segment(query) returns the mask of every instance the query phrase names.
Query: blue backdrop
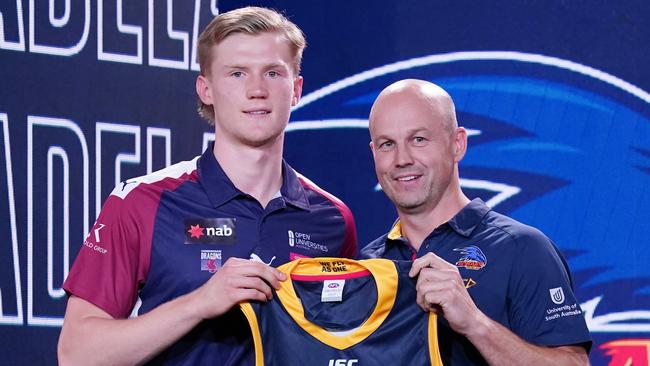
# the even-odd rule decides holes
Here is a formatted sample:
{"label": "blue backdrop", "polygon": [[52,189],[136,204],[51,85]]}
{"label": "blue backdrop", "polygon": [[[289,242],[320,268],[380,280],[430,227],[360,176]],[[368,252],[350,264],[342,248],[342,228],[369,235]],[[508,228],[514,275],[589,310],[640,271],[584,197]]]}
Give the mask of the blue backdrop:
{"label": "blue backdrop", "polygon": [[[356,216],[361,245],[387,231],[396,213],[377,185],[368,144],[367,117],[371,103],[383,87],[402,78],[419,78],[434,81],[449,91],[456,103],[460,123],[470,130],[469,152],[461,164],[461,183],[469,196],[479,196],[500,211],[541,229],[565,252],[576,281],[576,291],[595,341],[591,356],[593,365],[648,365],[650,348],[650,220],[645,210],[650,206],[650,16],[650,3],[644,0],[620,2],[588,1],[353,1],[258,1],[251,4],[281,9],[305,31],[309,44],[302,63],[305,85],[302,102],[295,108],[287,133],[285,155],[292,166],[347,202]],[[199,155],[210,136],[211,128],[197,116],[194,82],[197,72],[194,47],[199,32],[215,14],[252,3],[205,0],[185,1],[59,0],[51,1],[1,0],[0,5],[0,343],[1,364],[55,364],[57,339],[66,305],[61,284],[103,200],[117,182]]]}

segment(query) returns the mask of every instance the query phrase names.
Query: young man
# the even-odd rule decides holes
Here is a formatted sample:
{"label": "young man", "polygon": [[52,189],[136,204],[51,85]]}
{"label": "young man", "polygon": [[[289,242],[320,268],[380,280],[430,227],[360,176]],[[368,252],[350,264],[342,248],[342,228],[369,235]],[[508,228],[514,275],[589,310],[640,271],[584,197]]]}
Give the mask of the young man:
{"label": "young man", "polygon": [[415,259],[410,275],[417,278],[417,303],[426,311],[436,311],[445,318],[438,329],[443,365],[588,365],[587,352],[591,343],[587,327],[573,293],[569,270],[559,251],[550,240],[539,231],[493,211],[479,199],[471,201],[463,194],[459,182],[458,164],[466,152],[467,136],[465,129],[458,127],[453,102],[446,92],[434,84],[417,80],[404,80],[391,85],[382,91],[373,105],[369,120],[372,150],[377,176],[384,191],[396,207],[399,217],[390,232],[363,248],[361,256],[408,260]]}
{"label": "young man", "polygon": [[[201,35],[198,46],[201,71],[196,83],[201,115],[212,121],[215,127],[215,141],[202,156],[120,184],[111,194],[86,240],[64,285],[70,295],[58,348],[60,364],[94,364],[127,365],[144,363],[234,365],[252,363],[250,331],[242,314],[232,306],[246,300],[265,301],[271,297],[271,287],[277,288],[285,276],[269,265],[278,266],[296,257],[337,256],[355,257],[356,253],[356,231],[351,213],[343,203],[298,174],[282,159],[284,130],[288,122],[291,107],[299,102],[303,81],[299,73],[305,41],[301,31],[280,14],[264,8],[243,8],[217,16]],[[136,318],[128,318],[138,298],[142,301]]]}

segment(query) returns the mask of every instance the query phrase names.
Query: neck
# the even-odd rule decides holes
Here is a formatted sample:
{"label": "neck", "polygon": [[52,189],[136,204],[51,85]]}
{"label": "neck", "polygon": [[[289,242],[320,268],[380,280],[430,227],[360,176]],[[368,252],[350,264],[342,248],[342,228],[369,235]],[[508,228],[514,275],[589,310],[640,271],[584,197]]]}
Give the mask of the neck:
{"label": "neck", "polygon": [[402,234],[409,242],[415,250],[419,250],[425,238],[439,226],[447,222],[455,216],[461,209],[467,205],[470,201],[462,192],[459,185],[452,185],[451,189],[444,193],[440,199],[424,210],[414,211],[403,210],[398,207],[398,213],[401,225]]}
{"label": "neck", "polygon": [[231,144],[227,141],[220,141],[217,134],[213,151],[216,158],[225,173],[228,177],[239,190],[253,196],[264,208],[282,187],[282,163],[283,141],[282,137],[272,144],[256,147]]}

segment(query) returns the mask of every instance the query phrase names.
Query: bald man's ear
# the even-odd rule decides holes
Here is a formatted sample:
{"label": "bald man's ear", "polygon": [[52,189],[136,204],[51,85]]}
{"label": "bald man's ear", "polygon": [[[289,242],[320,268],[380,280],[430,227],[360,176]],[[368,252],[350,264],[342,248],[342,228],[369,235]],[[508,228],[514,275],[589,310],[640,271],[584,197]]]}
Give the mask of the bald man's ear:
{"label": "bald man's ear", "polygon": [[462,127],[458,127],[454,133],[454,159],[456,163],[460,162],[463,158],[467,150],[467,131]]}
{"label": "bald man's ear", "polygon": [[372,141],[369,142],[369,147],[374,157],[375,152],[374,145]]}

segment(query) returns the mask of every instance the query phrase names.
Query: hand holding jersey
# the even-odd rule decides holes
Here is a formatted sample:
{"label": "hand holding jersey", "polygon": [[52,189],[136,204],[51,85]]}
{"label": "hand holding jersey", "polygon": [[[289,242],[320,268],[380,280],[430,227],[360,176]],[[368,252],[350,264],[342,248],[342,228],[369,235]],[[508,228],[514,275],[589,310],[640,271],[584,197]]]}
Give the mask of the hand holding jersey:
{"label": "hand holding jersey", "polygon": [[477,307],[471,298],[461,277],[457,267],[447,262],[429,251],[426,255],[415,260],[409,273],[410,277],[418,277],[416,286],[417,292],[417,304],[425,311],[433,311],[440,315],[445,317],[454,331],[464,335],[477,324],[478,320],[485,316]]}
{"label": "hand holding jersey", "polygon": [[210,279],[197,290],[196,297],[196,310],[202,319],[208,319],[222,315],[239,303],[248,300],[265,301],[272,299],[272,287],[276,290],[280,288],[280,281],[286,280],[286,275],[278,270],[265,264],[245,259],[231,257],[225,263]]}

